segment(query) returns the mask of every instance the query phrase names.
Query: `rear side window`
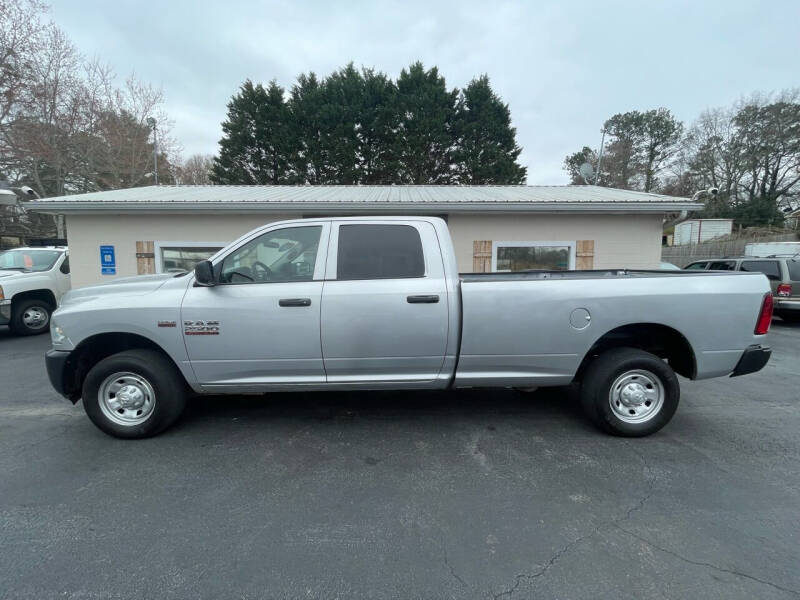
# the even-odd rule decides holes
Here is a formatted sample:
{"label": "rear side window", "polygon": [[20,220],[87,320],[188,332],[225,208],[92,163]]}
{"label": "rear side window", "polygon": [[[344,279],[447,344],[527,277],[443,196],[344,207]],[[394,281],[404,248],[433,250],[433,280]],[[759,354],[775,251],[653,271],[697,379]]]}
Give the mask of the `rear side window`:
{"label": "rear side window", "polygon": [[790,281],[800,282],[800,260],[787,260],[786,264],[788,268]]}
{"label": "rear side window", "polygon": [[740,271],[760,272],[766,275],[769,279],[776,280],[781,280],[781,275],[778,261],[742,261]]}
{"label": "rear side window", "polygon": [[60,267],[60,272],[63,274],[70,274],[69,257],[66,257],[64,261]]}
{"label": "rear side window", "polygon": [[696,263],[692,263],[685,267],[686,270],[701,270],[705,269],[705,268],[708,263],[706,262],[694,262]]}
{"label": "rear side window", "polygon": [[425,267],[421,239],[416,228],[406,225],[340,225],[339,232],[337,263],[337,280],[405,278],[424,277]]}
{"label": "rear side window", "polygon": [[709,270],[727,270],[731,271],[735,270],[736,265],[735,261],[718,261],[710,263]]}

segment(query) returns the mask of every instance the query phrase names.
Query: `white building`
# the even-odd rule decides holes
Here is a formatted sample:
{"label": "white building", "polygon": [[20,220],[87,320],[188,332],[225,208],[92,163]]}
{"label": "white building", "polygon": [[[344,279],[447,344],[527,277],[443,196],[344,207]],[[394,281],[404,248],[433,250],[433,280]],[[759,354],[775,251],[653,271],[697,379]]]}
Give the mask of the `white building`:
{"label": "white building", "polygon": [[682,245],[695,244],[707,241],[720,236],[728,235],[732,232],[733,224],[733,219],[690,219],[682,222],[675,226],[673,238],[673,245],[677,246]]}
{"label": "white building", "polygon": [[153,186],[42,199],[27,204],[27,209],[65,215],[74,288],[124,276],[191,268],[192,264],[257,226],[282,219],[343,215],[436,215],[447,219],[453,239],[459,268],[463,273],[494,270],[557,269],[657,268],[660,260],[662,225],[665,214],[702,208],[688,199],[590,186]]}

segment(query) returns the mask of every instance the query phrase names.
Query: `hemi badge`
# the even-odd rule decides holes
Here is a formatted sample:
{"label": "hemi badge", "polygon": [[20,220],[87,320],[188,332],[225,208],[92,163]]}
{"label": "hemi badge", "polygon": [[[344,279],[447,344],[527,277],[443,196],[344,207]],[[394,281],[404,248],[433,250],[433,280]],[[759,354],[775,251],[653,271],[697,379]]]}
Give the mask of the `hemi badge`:
{"label": "hemi badge", "polygon": [[187,320],[183,322],[185,335],[219,335],[220,329],[220,322],[215,320],[207,321],[197,320],[197,321]]}
{"label": "hemi badge", "polygon": [[158,321],[157,326],[159,327],[172,328],[176,327],[176,321]]}

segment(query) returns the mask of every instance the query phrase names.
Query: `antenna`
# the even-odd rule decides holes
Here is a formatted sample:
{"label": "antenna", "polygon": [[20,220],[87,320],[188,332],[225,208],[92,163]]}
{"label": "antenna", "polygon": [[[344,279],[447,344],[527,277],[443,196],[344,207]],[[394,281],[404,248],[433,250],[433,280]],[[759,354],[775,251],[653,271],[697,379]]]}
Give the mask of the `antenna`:
{"label": "antenna", "polygon": [[585,162],[579,166],[579,173],[587,185],[590,185],[595,182],[593,181],[594,175],[594,170],[590,163]]}

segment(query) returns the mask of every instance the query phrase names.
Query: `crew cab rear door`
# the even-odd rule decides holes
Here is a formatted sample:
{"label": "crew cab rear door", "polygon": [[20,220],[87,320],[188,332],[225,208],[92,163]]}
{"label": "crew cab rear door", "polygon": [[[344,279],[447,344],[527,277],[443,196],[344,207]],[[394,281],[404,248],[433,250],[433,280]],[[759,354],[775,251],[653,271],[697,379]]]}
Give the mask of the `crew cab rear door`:
{"label": "crew cab rear door", "polygon": [[189,287],[183,301],[181,326],[191,365],[200,384],[208,387],[219,386],[258,390],[288,384],[317,384],[325,381],[320,341],[320,312],[329,222],[308,221],[289,224],[259,232],[213,263],[217,284],[212,287]]}
{"label": "crew cab rear door", "polygon": [[328,383],[357,382],[433,382],[441,371],[447,344],[448,322],[447,290],[444,267],[435,229],[431,223],[423,220],[397,221],[349,220],[333,223],[322,303],[321,343]]}

